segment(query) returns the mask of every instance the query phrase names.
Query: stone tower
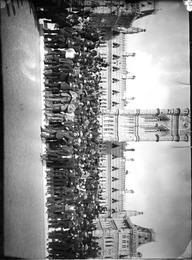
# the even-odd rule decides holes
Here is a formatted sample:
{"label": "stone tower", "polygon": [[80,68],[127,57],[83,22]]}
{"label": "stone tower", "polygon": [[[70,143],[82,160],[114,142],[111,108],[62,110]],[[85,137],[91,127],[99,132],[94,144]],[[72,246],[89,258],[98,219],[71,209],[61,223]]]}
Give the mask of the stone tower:
{"label": "stone tower", "polygon": [[118,215],[113,217],[100,219],[95,220],[96,231],[94,231],[94,235],[97,237],[97,241],[100,247],[100,252],[98,258],[102,259],[105,258],[113,258],[111,259],[138,257],[139,255],[138,250],[137,252],[138,247],[144,244],[149,243],[154,241],[154,231],[151,229],[143,227],[133,224],[131,220],[128,216],[123,216]]}
{"label": "stone tower", "polygon": [[138,109],[120,110],[121,109],[113,110],[106,110],[102,112],[101,119],[103,124],[102,135],[104,141],[128,142],[135,141],[137,142],[142,141],[150,141],[154,142],[165,141],[176,141],[176,142],[189,140],[191,131],[190,126],[190,112],[188,108],[184,109],[177,108],[175,109],[156,109],[142,110]]}

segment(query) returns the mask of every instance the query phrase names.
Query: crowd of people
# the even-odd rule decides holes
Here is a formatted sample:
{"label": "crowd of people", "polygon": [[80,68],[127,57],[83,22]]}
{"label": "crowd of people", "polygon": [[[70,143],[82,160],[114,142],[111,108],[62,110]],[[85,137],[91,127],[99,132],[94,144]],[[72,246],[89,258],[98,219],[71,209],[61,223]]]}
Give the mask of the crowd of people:
{"label": "crowd of people", "polygon": [[38,18],[44,18],[44,43],[46,52],[44,61],[45,67],[44,73],[45,85],[44,93],[45,101],[44,113],[46,120],[45,126],[41,127],[41,136],[42,140],[46,145],[46,149],[45,153],[41,155],[41,160],[46,166],[47,192],[47,209],[49,230],[47,247],[49,258],[53,259],[60,258],[79,258],[96,257],[101,249],[93,232],[96,228],[94,224],[95,218],[106,209],[99,204],[98,194],[99,190],[99,172],[100,158],[103,152],[103,146],[100,131],[101,127],[98,117],[100,111],[101,75],[101,70],[108,65],[98,54],[97,48],[102,40],[102,37],[99,30],[90,25],[89,20],[90,11],[85,11],[81,3],[76,3],[72,6],[70,1],[61,1],[39,0],[35,2]]}

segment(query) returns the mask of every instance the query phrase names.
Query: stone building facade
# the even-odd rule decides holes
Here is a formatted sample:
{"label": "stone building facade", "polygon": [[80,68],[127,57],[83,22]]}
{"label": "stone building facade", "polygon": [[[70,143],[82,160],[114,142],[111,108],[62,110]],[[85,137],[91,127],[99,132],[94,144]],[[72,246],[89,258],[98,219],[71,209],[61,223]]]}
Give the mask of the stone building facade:
{"label": "stone building facade", "polygon": [[141,1],[137,2],[137,1],[111,0],[85,0],[84,2],[84,6],[85,10],[91,10],[92,12],[91,21],[95,26],[100,27],[106,27],[110,28],[125,27],[127,28],[131,26],[134,21],[145,16],[150,15],[154,13],[158,10],[158,2],[156,1]]}
{"label": "stone building facade", "polygon": [[123,258],[140,257],[141,255],[138,251],[138,247],[146,243],[153,242],[155,239],[154,231],[151,229],[132,224],[131,218],[138,215],[144,214],[133,210],[127,210],[125,203],[125,195],[131,194],[135,191],[126,188],[125,179],[128,172],[125,166],[125,152],[130,153],[129,161],[133,162],[134,149],[130,145],[132,141],[188,141],[190,134],[190,111],[187,109],[164,109],[142,110],[138,109],[130,110],[126,108],[134,97],[125,97],[126,81],[135,79],[134,73],[127,70],[126,64],[129,59],[133,59],[136,54],[127,52],[128,44],[126,41],[126,34],[145,33],[146,29],[133,27],[134,21],[148,15],[155,14],[158,8],[156,1],[139,1],[139,2],[110,0],[96,1],[85,0],[85,9],[91,9],[93,13],[91,18],[91,22],[100,28],[103,38],[98,50],[99,54],[109,65],[101,71],[101,81],[102,95],[100,99],[101,110],[101,114],[99,119],[102,126],[101,133],[104,143],[103,147],[104,153],[100,160],[100,179],[98,195],[100,204],[105,207],[105,211],[94,221],[97,228],[94,233],[97,238],[101,250],[98,258]]}
{"label": "stone building facade", "polygon": [[177,141],[175,142],[184,141],[188,141],[190,137],[191,130],[190,129],[190,112],[188,108],[184,109],[177,108],[175,109],[152,109],[148,110],[132,109],[125,109],[107,110],[102,112],[101,121],[103,125],[102,132],[103,140],[106,141],[116,142],[149,141],[153,141],[157,142],[162,141]]}
{"label": "stone building facade", "polygon": [[139,246],[143,245],[143,244],[155,241],[155,237],[154,232],[152,229],[145,228],[137,225],[134,225],[131,220],[127,215],[122,216],[122,215],[118,216],[118,215],[112,218],[101,218],[97,220],[95,224],[97,228],[94,235],[98,238],[99,247],[101,248],[99,258],[121,258],[142,257],[141,253],[137,251]]}

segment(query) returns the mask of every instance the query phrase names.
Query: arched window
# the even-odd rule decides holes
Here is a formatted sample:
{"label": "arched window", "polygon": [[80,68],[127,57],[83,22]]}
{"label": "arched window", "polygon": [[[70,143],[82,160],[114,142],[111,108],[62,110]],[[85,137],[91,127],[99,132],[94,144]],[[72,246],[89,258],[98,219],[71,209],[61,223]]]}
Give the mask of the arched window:
{"label": "arched window", "polygon": [[112,96],[113,95],[120,93],[119,91],[115,90],[113,90],[112,92]]}
{"label": "arched window", "polygon": [[120,81],[119,80],[119,79],[114,78],[112,79],[113,83]]}
{"label": "arched window", "polygon": [[116,71],[120,70],[120,68],[115,66],[113,66],[113,72]]}
{"label": "arched window", "polygon": [[121,45],[117,43],[113,43],[113,48],[116,48],[120,46]]}
{"label": "arched window", "polygon": [[119,144],[117,144],[113,143],[112,146],[112,148],[115,148],[119,146]]}
{"label": "arched window", "polygon": [[112,203],[114,203],[118,202],[118,200],[113,198],[112,201]]}
{"label": "arched window", "polygon": [[112,106],[115,106],[119,104],[118,102],[113,101],[112,104]]}
{"label": "arched window", "polygon": [[118,170],[120,168],[113,166],[112,169],[112,171]]}
{"label": "arched window", "polygon": [[112,188],[112,192],[115,192],[119,190],[115,188]]}
{"label": "arched window", "polygon": [[119,59],[120,57],[120,56],[113,54],[113,60]]}
{"label": "arched window", "polygon": [[120,180],[118,178],[114,177],[112,177],[112,181]]}
{"label": "arched window", "polygon": [[112,159],[115,159],[119,157],[113,154],[112,157]]}

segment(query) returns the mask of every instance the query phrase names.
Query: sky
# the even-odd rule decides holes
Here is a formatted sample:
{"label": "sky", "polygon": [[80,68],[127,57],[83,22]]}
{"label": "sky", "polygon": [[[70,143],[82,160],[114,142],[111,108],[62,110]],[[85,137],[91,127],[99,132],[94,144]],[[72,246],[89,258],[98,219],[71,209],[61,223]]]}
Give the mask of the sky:
{"label": "sky", "polygon": [[[149,228],[153,228],[156,234],[156,241],[140,247],[138,249],[143,255],[143,257],[178,257],[183,253],[191,239],[191,168],[189,143],[131,143],[127,146],[135,148],[135,152],[127,152],[126,157],[135,159],[135,162],[127,162],[127,166],[129,173],[126,178],[126,187],[134,190],[134,194],[128,194],[126,200],[127,209],[143,211],[144,215],[138,216],[132,218],[133,223],[141,225]],[[160,10],[155,14],[138,20],[133,23],[134,27],[146,28],[146,32],[127,36],[128,45],[127,52],[136,52],[136,57],[127,57],[127,70],[137,77],[133,80],[127,80],[127,97],[136,97],[130,104],[128,108],[185,108],[190,106],[189,75],[189,17],[182,1],[163,1],[159,3]]]}

